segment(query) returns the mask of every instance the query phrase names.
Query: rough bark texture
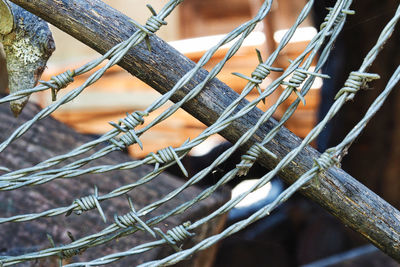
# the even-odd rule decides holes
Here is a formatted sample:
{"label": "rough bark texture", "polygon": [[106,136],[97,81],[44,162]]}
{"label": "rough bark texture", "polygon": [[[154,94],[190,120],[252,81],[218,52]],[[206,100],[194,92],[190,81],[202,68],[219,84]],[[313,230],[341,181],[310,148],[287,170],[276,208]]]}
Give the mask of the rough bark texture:
{"label": "rough bark texture", "polygon": [[[67,235],[67,231],[71,232],[75,239],[100,231],[113,222],[113,214],[122,215],[129,211],[128,202],[124,196],[102,202],[101,205],[109,222],[105,224],[96,210],[86,212],[79,216],[72,214],[67,217],[62,215],[55,217],[38,219],[30,222],[8,223],[0,224],[0,256],[7,255],[16,255],[51,247],[45,233],[50,233],[57,245],[71,243]],[[102,174],[84,175],[78,178],[57,180],[43,185],[30,187],[6,192],[0,192],[0,217],[8,217],[19,214],[34,213],[53,208],[70,205],[74,199],[93,194],[94,184],[98,187],[100,196],[120,186],[134,182],[152,170],[153,166],[143,166],[133,170],[115,171]],[[74,147],[93,139],[77,133],[63,124],[51,118],[47,118],[38,123],[25,135],[0,154],[0,161],[2,166],[6,166],[13,170],[34,165],[52,156],[68,152]],[[137,188],[129,193],[137,209],[154,202],[184,183],[180,180],[166,174],[162,174],[153,181]],[[108,254],[126,250],[137,245],[155,240],[148,233],[138,232],[133,235],[90,249],[81,255],[73,257],[72,261],[82,261],[101,257]],[[185,214],[169,218],[158,226],[165,231],[186,221],[199,219],[212,211],[230,198],[226,191],[221,191],[191,208]],[[6,105],[0,105],[0,140],[5,140],[15,127],[28,119],[39,110],[37,106],[28,104],[19,118],[15,119]],[[129,257],[115,263],[111,266],[135,266],[146,261],[157,259],[171,252],[171,247],[165,246],[140,255]],[[169,202],[147,216],[148,218],[161,214],[194,197],[200,193],[200,188],[191,187]],[[219,233],[226,217],[222,216],[206,224],[199,229],[194,239],[184,244],[190,246],[209,235]],[[114,164],[133,160],[124,152],[113,152],[105,157],[97,160],[92,165]],[[206,266],[211,266],[215,249],[194,256],[190,261],[191,266],[202,263]],[[58,258],[54,257],[40,262],[39,266],[56,266]],[[37,266],[33,261],[26,266]]]}
{"label": "rough bark texture", "polygon": [[[356,230],[384,251],[400,261],[400,212],[395,209],[341,169],[331,168],[301,190],[304,194],[317,202],[337,217],[345,224]],[[43,0],[31,2],[20,0],[11,0],[44,19],[98,51],[103,53],[119,42],[128,38],[136,29],[128,20],[126,16],[97,0],[73,1],[61,1]],[[131,73],[144,81],[161,93],[167,92],[179,78],[195,65],[195,64],[154,35],[150,39],[153,52],[149,52],[144,44],[138,46],[133,49],[121,60],[120,65]],[[186,110],[201,121],[209,125],[213,123],[223,111],[238,95],[220,81],[213,79],[204,89],[200,95],[183,105]],[[281,171],[280,175],[287,183],[292,183],[303,173],[312,167],[314,158],[318,157],[320,153],[308,146],[300,155]],[[267,146],[280,159],[299,144],[301,140],[286,129],[282,129]],[[261,110],[255,109],[220,133],[233,143],[246,132],[262,114]],[[275,120],[270,120],[262,126],[248,143],[242,146],[242,151],[246,151],[252,143],[260,141],[271,128],[276,124]],[[172,100],[176,101],[180,99],[207,74],[204,70],[198,73],[196,77],[173,96]],[[265,155],[259,160],[265,167],[270,168],[274,167],[277,161]],[[247,102],[243,101],[239,109]]]}
{"label": "rough bark texture", "polygon": [[[9,25],[12,30],[9,32],[0,34],[2,44],[4,48],[8,75],[8,86],[11,93],[15,93],[21,90],[34,87],[37,83],[46,66],[47,61],[55,49],[54,41],[50,30],[47,23],[41,19],[18,6],[5,0],[0,7],[3,14],[6,13],[7,4],[13,21],[8,21],[8,24],[14,23]],[[28,100],[28,96],[10,102],[10,106],[15,116],[19,115]],[[10,16],[4,16],[0,18],[2,26],[7,23],[4,19]]]}

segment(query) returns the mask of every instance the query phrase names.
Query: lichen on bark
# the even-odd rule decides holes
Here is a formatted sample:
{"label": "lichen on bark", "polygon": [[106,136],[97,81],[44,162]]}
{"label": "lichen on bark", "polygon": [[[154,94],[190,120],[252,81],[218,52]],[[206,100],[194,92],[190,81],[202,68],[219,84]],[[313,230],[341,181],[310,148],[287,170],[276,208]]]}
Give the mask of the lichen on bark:
{"label": "lichen on bark", "polygon": [[[1,0],[3,3],[0,8],[9,7],[13,21],[13,25],[12,30],[8,33],[2,33],[1,38],[5,53],[8,76],[8,86],[11,94],[21,90],[33,88],[37,83],[46,66],[48,60],[55,49],[55,44],[50,30],[47,23],[41,19],[22,8],[6,0]],[[10,102],[11,109],[15,116],[19,115],[28,100],[29,96],[24,97]],[[7,13],[3,9],[1,13]]]}

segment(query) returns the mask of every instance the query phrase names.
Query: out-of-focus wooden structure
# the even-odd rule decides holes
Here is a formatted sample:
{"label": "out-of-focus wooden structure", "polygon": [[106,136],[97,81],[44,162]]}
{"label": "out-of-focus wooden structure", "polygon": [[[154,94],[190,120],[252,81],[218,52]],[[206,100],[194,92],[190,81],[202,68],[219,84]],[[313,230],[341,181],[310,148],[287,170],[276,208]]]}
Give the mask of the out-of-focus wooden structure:
{"label": "out-of-focus wooden structure", "polygon": [[[116,121],[128,112],[146,109],[160,94],[119,67],[115,65],[100,80],[88,88],[73,102],[60,108],[53,116],[83,133],[100,134],[112,129],[108,121]],[[258,9],[260,2],[256,0],[244,1],[240,0],[201,1],[190,0],[184,1],[179,10],[181,40],[170,43],[192,60],[197,62],[205,52],[222,38],[222,34],[227,33],[252,17]],[[239,93],[246,84],[246,80],[230,74],[237,71],[249,76],[258,63],[255,48],[259,49],[265,59],[279,42],[279,34],[292,24],[304,3],[290,5],[295,1],[281,0],[274,5],[265,23],[258,25],[255,31],[248,39],[236,55],[229,60],[222,71],[217,77]],[[180,146],[188,137],[193,138],[205,129],[204,125],[181,109],[178,112],[143,135],[141,139],[144,144],[143,152],[136,144],[129,149],[133,156],[140,157],[169,145]],[[319,101],[319,89],[317,85],[306,98],[307,106],[301,106],[286,126],[301,137],[305,135],[315,123],[317,109]],[[295,58],[302,52],[312,35],[303,29],[285,49],[277,62],[276,66],[286,67],[291,59]],[[46,80],[68,68],[74,68],[85,63],[78,60],[73,64],[68,66],[64,63],[57,64],[49,67],[42,78]],[[210,69],[223,58],[228,46],[220,49],[204,68]],[[76,78],[74,83],[59,93],[59,97],[81,84],[90,75],[83,75]],[[294,94],[289,100],[282,104],[274,116],[278,119],[295,98]],[[39,95],[37,99],[42,106],[50,105],[51,97],[47,92]],[[278,92],[267,99],[266,105],[261,103],[258,107],[264,110],[271,104],[275,102]],[[145,120],[149,122],[161,112],[156,111]],[[251,100],[258,96],[256,89],[247,98]],[[264,88],[272,81],[268,77],[260,87]],[[304,27],[310,26],[310,21],[306,21]],[[167,107],[172,104],[168,102]]]}

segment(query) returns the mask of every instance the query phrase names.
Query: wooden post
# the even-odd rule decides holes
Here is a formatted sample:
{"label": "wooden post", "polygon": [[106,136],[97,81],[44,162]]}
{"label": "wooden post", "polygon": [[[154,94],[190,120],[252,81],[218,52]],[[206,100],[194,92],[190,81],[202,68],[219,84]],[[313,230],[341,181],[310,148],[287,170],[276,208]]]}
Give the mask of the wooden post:
{"label": "wooden post", "polygon": [[[378,247],[396,260],[400,261],[400,212],[342,170],[334,167],[324,173],[321,173],[318,179],[311,182],[301,192],[321,205],[347,225],[360,233]],[[118,43],[126,39],[137,30],[128,20],[128,17],[108,6],[99,0],[77,0],[65,1],[43,0],[32,1],[18,0],[10,0],[47,21],[101,53],[105,52]],[[195,66],[195,64],[159,38],[154,35],[151,39],[152,52],[148,51],[144,43],[130,50],[122,60],[119,65],[148,84],[161,93],[165,93],[189,70]],[[226,85],[215,78],[209,83],[199,95],[184,105],[184,109],[203,122],[208,125],[212,124],[224,110],[238,95]],[[258,161],[268,168],[273,168],[281,158],[300,144],[301,140],[284,127],[266,147],[278,156],[277,160],[264,155]],[[280,177],[289,183],[293,183],[299,176],[312,167],[314,158],[318,158],[320,154],[311,147],[307,147],[285,168],[280,173]],[[229,127],[220,133],[231,142],[237,141],[243,133],[253,126],[262,113],[259,109],[254,109],[245,116],[237,120]],[[255,142],[261,141],[265,134],[276,125],[276,121],[272,119],[263,125],[249,141],[240,148],[245,151]],[[172,101],[178,101],[206,76],[207,72],[203,69],[185,86],[172,97]],[[243,100],[239,109],[248,102]]]}

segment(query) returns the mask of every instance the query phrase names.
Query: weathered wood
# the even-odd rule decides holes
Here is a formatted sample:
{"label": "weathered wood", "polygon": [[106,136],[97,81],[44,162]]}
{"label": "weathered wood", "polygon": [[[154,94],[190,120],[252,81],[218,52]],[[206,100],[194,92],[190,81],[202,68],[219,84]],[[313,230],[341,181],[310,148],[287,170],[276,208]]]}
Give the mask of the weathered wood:
{"label": "weathered wood", "polygon": [[[45,233],[51,234],[57,246],[58,245],[71,243],[66,232],[71,232],[76,239],[98,232],[112,223],[114,214],[123,215],[129,211],[128,200],[123,196],[100,203],[109,222],[104,223],[96,210],[85,212],[79,216],[72,214],[67,217],[60,215],[56,217],[38,219],[30,222],[8,223],[0,224],[0,256],[9,255],[18,255],[51,247]],[[0,217],[4,218],[20,214],[40,212],[53,208],[70,205],[75,199],[93,194],[93,187],[98,186],[100,196],[120,186],[132,183],[145,175],[152,170],[152,166],[144,165],[132,170],[114,171],[103,174],[92,174],[72,179],[59,179],[43,185],[24,188],[0,193]],[[15,169],[31,166],[52,156],[68,152],[73,147],[91,141],[92,137],[79,134],[70,128],[52,118],[46,118],[38,123],[25,135],[0,154],[0,165]],[[153,181],[142,185],[129,193],[137,210],[158,200],[183,184],[181,180],[163,173]],[[138,232],[133,235],[116,240],[98,247],[89,249],[84,254],[73,257],[74,261],[81,261],[98,258],[108,254],[127,250],[134,246],[148,242],[155,241],[153,237],[143,232]],[[229,199],[230,195],[228,191],[222,191],[196,205],[184,214],[172,217],[157,225],[164,231],[174,226],[190,220],[201,218],[221,205]],[[15,126],[29,119],[39,111],[39,107],[28,103],[17,121],[12,115],[7,105],[0,105],[0,140],[5,140]],[[165,246],[143,254],[126,258],[113,264],[112,266],[135,266],[146,261],[158,259],[171,252],[172,248]],[[181,193],[179,197],[172,200],[150,214],[146,219],[166,212],[184,202],[192,199],[202,191],[196,187],[191,187]],[[204,238],[219,232],[224,224],[225,219],[223,215],[200,228],[193,240],[186,242],[185,246],[190,246]],[[134,160],[123,152],[113,152],[89,165],[115,164]],[[211,266],[215,249],[195,256],[190,260],[190,266],[206,262],[205,266]],[[25,266],[57,266],[57,257],[52,257],[37,264],[32,262],[21,265]]]}
{"label": "weathered wood", "polygon": [[[312,182],[300,191],[321,205],[347,225],[360,233],[382,250],[394,258],[400,261],[400,212],[342,170],[335,167],[324,173],[320,174],[319,179]],[[11,0],[49,22],[98,51],[102,54],[119,42],[126,39],[137,30],[128,20],[126,16],[97,0],[64,1],[44,0],[33,1]],[[138,46],[133,49],[121,60],[120,65],[131,73],[147,83],[161,93],[167,92],[181,76],[194,66],[192,62],[154,35],[151,39],[152,52],[149,52],[144,44]],[[213,123],[223,111],[238,95],[223,83],[214,78],[198,96],[184,105],[184,109],[203,122],[209,125]],[[284,127],[266,147],[278,156],[277,160],[272,159],[265,155],[258,161],[268,168],[273,168],[280,159],[299,144],[301,140],[286,129]],[[311,168],[313,164],[313,159],[318,157],[319,153],[311,147],[307,147],[285,168],[280,172],[280,176],[288,183],[292,183],[303,173]],[[221,133],[227,139],[234,142],[248,130],[262,114],[260,110],[254,109],[245,116],[235,122]],[[262,126],[247,144],[242,146],[241,150],[246,151],[252,143],[260,141],[266,133],[276,125],[276,121],[271,119]],[[206,71],[201,71],[190,82],[172,97],[173,102],[179,100],[206,76]],[[248,102],[243,101],[239,108]]]}
{"label": "weathered wood", "polygon": [[[47,61],[55,49],[54,41],[50,30],[47,23],[41,19],[18,6],[5,0],[1,0],[0,11],[3,15],[0,19],[0,23],[3,29],[5,28],[8,30],[0,32],[1,41],[4,48],[5,55],[8,74],[9,89],[11,93],[15,93],[23,89],[34,87],[37,83],[46,66]],[[27,96],[10,102],[10,108],[17,117],[27,102],[29,97]]]}

